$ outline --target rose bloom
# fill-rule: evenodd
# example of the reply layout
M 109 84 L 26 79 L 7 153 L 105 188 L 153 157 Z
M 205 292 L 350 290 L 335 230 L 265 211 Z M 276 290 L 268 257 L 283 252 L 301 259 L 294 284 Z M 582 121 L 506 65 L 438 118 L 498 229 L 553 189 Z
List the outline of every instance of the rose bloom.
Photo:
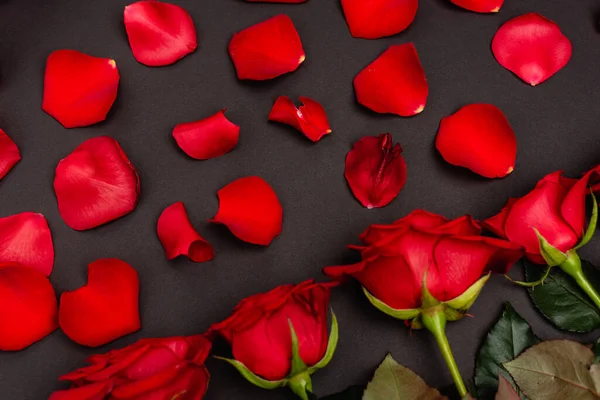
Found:
M 91 356 L 88 361 L 91 365 L 62 376 L 61 380 L 73 382 L 70 389 L 57 391 L 50 396 L 49 400 L 172 400 L 201 400 L 208 388 L 209 374 L 204 365 L 212 344 L 202 334 L 197 336 L 143 339 L 125 348 L 98 355 Z
M 300 357 L 308 367 L 317 364 L 326 353 L 329 336 L 327 316 L 331 288 L 338 284 L 334 282 L 316 283 L 312 279 L 296 285 L 286 285 L 280 286 L 266 293 L 254 295 L 243 300 L 238 304 L 229 318 L 210 327 L 209 334 L 219 334 L 231 344 L 234 358 L 255 374 L 272 381 L 286 378 L 291 368 L 292 349 L 291 336 L 288 318 L 294 328 L 298 338 Z
M 338 279 L 348 276 L 354 277 L 375 297 L 393 309 L 415 309 L 421 306 L 423 278 L 427 272 L 427 288 L 438 301 L 448 301 L 461 295 L 484 275 L 490 271 L 506 273 L 515 261 L 524 255 L 521 246 L 502 240 L 480 236 L 481 228 L 470 216 L 464 216 L 454 220 L 448 220 L 444 217 L 421 210 L 417 210 L 389 225 L 372 225 L 359 237 L 365 246 L 349 246 L 362 252 L 362 261 L 356 264 L 344 266 L 327 267 L 324 271 L 326 275 Z

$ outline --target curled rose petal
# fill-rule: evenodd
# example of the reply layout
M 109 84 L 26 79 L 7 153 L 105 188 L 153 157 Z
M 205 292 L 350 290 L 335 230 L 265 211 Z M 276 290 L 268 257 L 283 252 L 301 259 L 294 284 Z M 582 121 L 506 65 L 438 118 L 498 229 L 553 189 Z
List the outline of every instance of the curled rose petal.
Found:
M 199 235 L 190 223 L 184 204 L 181 202 L 176 202 L 164 210 L 159 218 L 157 226 L 157 233 L 169 260 L 173 259 L 181 255 L 185 255 L 194 262 L 204 262 L 213 259 L 214 255 L 214 250 L 210 244 Z
M 508 21 L 501 26 L 494 37 L 492 43 L 492 51 L 497 61 L 505 68 L 513 72 L 523 80 L 534 87 L 548 79 L 565 66 L 571 58 L 572 52 L 572 46 L 570 41 L 561 31 L 556 23 L 536 13 L 528 13 Z
M 14 262 L 37 270 L 45 276 L 49 276 L 52 272 L 54 260 L 54 248 L 51 233 L 44 215 L 30 212 L 25 212 L 0 219 L 0 263 L 10 262 Z
M 163 66 L 172 64 L 194 51 L 197 47 L 197 38 L 195 26 L 190 16 L 185 9 L 176 5 L 153 0 L 149 1 L 139 1 L 125 7 L 124 16 L 124 22 L 130 46 L 136 61 L 148 66 Z
M 0 181 L 21 159 L 20 151 L 17 146 L 5 132 L 0 128 Z
M 480 13 L 494 13 L 499 11 L 503 4 L 505 0 L 449 0 L 453 3 L 458 6 L 468 10 Z
M 390 133 L 364 137 L 357 141 L 346 157 L 345 174 L 346 179 L 354 195 L 364 207 L 371 208 L 383 207 L 390 203 L 399 193 L 406 181 L 406 164 L 401 154 L 402 149 L 399 143 L 394 145 Z
M 44 89 L 42 109 L 67 128 L 83 127 L 104 121 L 116 98 L 120 77 L 115 61 L 111 59 L 94 57 L 74 50 L 60 50 L 52 52 L 47 60 L 44 82 Z
M 116 140 L 106 136 L 102 136 L 87 140 L 79 146 L 69 155 L 58 163 L 56 170 L 54 187 L 60 213 L 67 225 L 76 230 L 84 230 L 93 228 L 121 217 L 133 211 L 137 205 L 139 194 L 139 177 L 131 163 Z
M 390 113 L 402 116 L 412 116 L 421 112 L 426 104 L 428 93 L 428 86 L 424 71 L 421 65 L 415 48 L 412 43 L 398 45 L 392 45 L 380 56 L 356 76 L 354 80 L 354 86 L 358 102 L 364 106 L 378 113 Z
M 281 14 L 245 29 L 235 34 L 229 44 L 228 50 L 234 64 L 239 79 L 263 80 L 271 79 L 296 70 L 305 59 L 305 55 L 300 38 L 292 21 L 287 15 Z
M 209 117 L 199 121 L 179 124 L 174 129 L 172 134 L 178 145 L 186 154 L 195 159 L 204 160 L 224 155 L 233 149 L 238 143 L 240 127 L 229 121 L 224 115 L 225 109 Z
M 418 0 L 342 0 L 341 2 L 347 23 L 351 32 L 352 36 L 359 38 L 374 39 L 394 35 L 406 29 L 414 21 L 418 7 Z
M 219 202 L 218 212 L 211 222 L 225 224 L 237 238 L 249 243 L 266 246 L 277 236 L 281 233 L 283 213 L 281 205 L 274 190 L 262 178 L 255 176 L 241 178 L 227 185 L 218 192 Z
M 0 351 L 14 351 L 23 349 L 40 340 L 55 330 L 57 326 L 57 303 L 55 293 L 49 280 L 40 272 L 32 268 L 24 267 L 15 263 L 2 263 L 0 267 L 0 313 Z
M 454 114 L 442 119 L 436 140 L 436 147 L 445 160 L 451 164 L 467 168 L 478 174 L 488 178 L 504 177 L 513 171 L 515 164 L 517 146 L 515 134 L 501 110 L 491 104 L 472 104 L 463 107 Z
M 88 265 L 88 284 L 78 289 L 70 292 L 65 292 L 60 296 L 59 323 L 61 328 L 68 337 L 79 344 L 91 347 L 96 347 L 110 342 L 118 338 L 136 331 L 140 329 L 140 322 L 138 302 L 139 290 L 138 274 L 129 264 L 117 259 L 100 259 Z
M 269 121 L 274 121 L 289 125 L 297 129 L 314 142 L 318 141 L 325 135 L 331 133 L 331 128 L 324 108 L 317 102 L 307 97 L 300 97 L 299 99 L 303 105 L 297 108 L 291 100 L 286 96 L 279 96 L 273 106 L 269 116 Z

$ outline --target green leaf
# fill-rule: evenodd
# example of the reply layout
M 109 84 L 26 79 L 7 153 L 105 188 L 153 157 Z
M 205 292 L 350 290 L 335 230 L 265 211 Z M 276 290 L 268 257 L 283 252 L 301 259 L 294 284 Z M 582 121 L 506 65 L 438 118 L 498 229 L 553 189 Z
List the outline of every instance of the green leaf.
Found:
M 587 347 L 575 342 L 564 340 L 556 340 L 539 343 L 527 350 L 513 361 L 503 364 L 514 379 L 521 390 L 533 400 L 541 399 L 548 400 L 589 400 L 600 399 L 600 395 L 588 368 L 594 357 L 593 352 Z
M 514 359 L 527 348 L 539 342 L 528 323 L 517 313 L 510 303 L 505 303 L 504 311 L 489 332 L 477 355 L 474 380 L 477 390 L 478 399 L 483 400 L 494 399 L 499 385 L 498 378 L 500 374 L 512 383 L 512 380 L 501 364 Z
M 409 369 L 400 365 L 388 354 L 380 366 L 376 370 L 373 378 L 365 390 L 362 400 L 388 400 L 392 399 L 413 400 L 442 400 L 447 398 L 441 395 L 437 389 L 429 387 L 421 378 Z
M 499 384 L 498 391 L 495 397 L 495 400 L 520 400 L 521 398 L 515 389 L 512 384 L 508 379 L 501 375 L 499 377 Z
M 360 386 L 351 386 L 342 392 L 323 397 L 319 400 L 362 400 L 364 388 Z
M 575 332 L 589 332 L 600 328 L 600 312 L 572 278 L 558 268 L 554 268 L 544 284 L 528 290 L 536 308 L 559 329 Z M 600 288 L 600 272 L 586 260 L 581 261 L 583 272 L 593 287 Z M 525 268 L 526 281 L 534 281 L 538 280 L 546 267 L 531 263 L 527 260 L 523 261 Z

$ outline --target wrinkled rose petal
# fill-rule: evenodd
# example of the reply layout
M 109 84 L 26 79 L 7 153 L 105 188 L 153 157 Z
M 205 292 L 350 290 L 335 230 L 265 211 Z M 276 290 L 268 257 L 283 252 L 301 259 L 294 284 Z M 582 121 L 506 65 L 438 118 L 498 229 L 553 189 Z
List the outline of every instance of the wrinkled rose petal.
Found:
M 314 142 L 318 141 L 325 135 L 331 133 L 331 128 L 324 108 L 317 102 L 307 97 L 299 97 L 300 102 L 304 105 L 297 108 L 291 100 L 286 96 L 279 96 L 275 102 L 269 116 L 269 121 L 274 121 L 289 125 L 297 129 Z
M 214 255 L 214 250 L 210 244 L 199 235 L 190 223 L 184 204 L 181 202 L 176 202 L 164 210 L 159 218 L 157 226 L 157 234 L 165 250 L 168 259 L 171 260 L 181 255 L 185 255 L 191 260 L 195 262 L 204 262 L 213 259 Z
M 20 152 L 17 146 L 5 132 L 0 128 L 0 180 L 6 176 L 11 169 L 21 160 Z
M 185 9 L 176 5 L 153 0 L 149 1 L 139 1 L 125 7 L 124 16 L 124 22 L 131 49 L 136 60 L 141 63 L 148 66 L 163 66 L 172 64 L 194 51 L 197 47 L 197 38 L 195 26 L 190 16 Z
M 467 168 L 478 174 L 488 178 L 494 178 L 503 177 L 509 174 L 514 170 L 517 147 L 516 137 L 507 119 L 500 109 L 490 104 L 472 104 L 463 107 L 453 115 L 443 118 L 436 139 L 436 147 L 444 159 L 451 164 Z
M 133 166 L 116 140 L 105 135 L 87 140 L 79 146 L 69 155 L 59 162 L 56 171 L 54 187 L 60 213 L 66 224 L 76 230 L 84 230 L 93 228 L 121 217 L 133 211 L 137 205 L 139 194 L 139 178 Z
M 49 280 L 40 272 L 32 268 L 22 266 L 15 263 L 2 263 L 0 269 L 0 351 L 15 351 L 23 349 L 40 340 L 52 332 L 57 328 L 57 303 L 55 293 Z
M 120 77 L 115 61 L 111 59 L 94 57 L 74 50 L 57 50 L 50 54 L 47 60 L 44 82 L 44 89 L 42 109 L 67 128 L 83 127 L 104 121 L 116 98 Z
M 357 75 L 354 80 L 354 86 L 358 102 L 364 106 L 378 113 L 390 113 L 402 116 L 412 116 L 421 112 L 426 104 L 428 93 L 428 86 L 424 71 L 421 65 L 415 48 L 412 43 L 398 45 L 392 45 L 380 56 Z
M 305 59 L 305 55 L 300 38 L 292 21 L 287 15 L 281 14 L 245 29 L 235 34 L 229 44 L 228 50 L 234 64 L 238 79 L 264 80 L 271 79 L 296 70 Z
M 275 192 L 262 178 L 255 176 L 241 178 L 227 185 L 218 192 L 219 204 L 218 212 L 211 222 L 225 224 L 236 237 L 249 243 L 266 246 L 277 236 L 282 232 L 282 226 L 283 210 Z
M 0 219 L 0 263 L 11 262 L 15 262 L 27 267 L 34 268 L 40 272 L 45 276 L 49 276 L 52 272 L 54 260 L 54 250 L 52 238 L 48 224 L 44 216 L 40 214 L 29 212 L 25 212 Z
M 88 265 L 88 284 L 73 291 L 63 293 L 60 300 L 59 319 L 60 327 L 69 338 L 79 344 L 91 347 L 101 346 L 123 336 L 139 330 L 140 322 L 138 302 L 139 290 L 138 274 L 129 264 L 117 259 L 100 259 Z
M 497 61 L 504 67 L 514 73 L 530 85 L 535 86 L 547 80 L 566 65 L 572 56 L 572 46 L 570 41 L 561 31 L 557 24 L 536 13 L 529 13 L 515 18 L 503 24 L 497 32 L 492 41 L 492 51 Z
M 234 124 L 227 119 L 224 114 L 224 109 L 209 117 L 199 121 L 179 124 L 174 129 L 172 134 L 178 145 L 186 154 L 195 159 L 204 160 L 224 155 L 232 150 L 238 143 L 240 127 Z
M 394 35 L 406 29 L 414 21 L 418 7 L 418 0 L 342 0 L 341 2 L 347 23 L 351 32 L 352 36 L 359 38 L 374 39 Z
M 449 0 L 453 3 L 458 6 L 468 10 L 480 13 L 494 13 L 499 11 L 503 4 L 505 0 Z
M 390 134 L 386 133 L 378 136 L 370 136 L 364 137 L 357 141 L 346 157 L 345 174 L 346 179 L 354 195 L 361 204 L 369 209 L 383 207 L 390 203 L 398 194 L 406 182 L 406 164 L 401 154 L 402 150 L 400 144 L 393 144 L 393 140 Z

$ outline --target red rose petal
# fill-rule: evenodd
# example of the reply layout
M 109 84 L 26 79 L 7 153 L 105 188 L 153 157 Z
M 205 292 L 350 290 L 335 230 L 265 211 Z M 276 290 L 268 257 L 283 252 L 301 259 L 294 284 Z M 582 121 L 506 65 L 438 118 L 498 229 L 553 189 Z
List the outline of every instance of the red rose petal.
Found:
M 203 262 L 208 261 L 214 258 L 214 250 L 210 244 L 199 235 L 190 223 L 184 204 L 181 202 L 176 202 L 164 210 L 159 218 L 157 226 L 157 233 L 169 260 L 173 259 L 181 255 L 185 255 L 194 262 Z
M 401 155 L 402 149 L 399 144 L 393 145 L 393 140 L 390 134 L 386 133 L 378 136 L 366 136 L 357 141 L 346 157 L 345 174 L 346 179 L 354 195 L 361 204 L 369 209 L 383 207 L 390 203 L 398 194 L 406 182 L 406 163 Z
M 133 211 L 137 205 L 139 194 L 139 177 L 131 163 L 116 140 L 105 135 L 87 140 L 79 146 L 69 155 L 58 163 L 56 170 L 54 186 L 60 213 L 67 225 L 76 230 L 84 230 L 93 228 L 121 217 Z
M 458 6 L 468 10 L 480 13 L 494 13 L 499 11 L 503 4 L 505 0 L 449 0 L 453 3 Z
M 74 50 L 59 50 L 51 53 L 47 60 L 44 82 L 44 89 L 42 109 L 67 128 L 83 127 L 104 121 L 116 98 L 120 77 L 115 61 L 111 59 L 94 57 Z
M 11 169 L 21 160 L 20 152 L 17 146 L 4 131 L 0 128 L 0 180 L 6 176 Z
M 267 246 L 282 230 L 283 211 L 276 194 L 269 184 L 259 177 L 255 176 L 241 178 L 227 185 L 218 192 L 219 202 L 219 208 L 217 214 L 210 222 L 218 223 L 226 225 L 236 237 L 249 243 Z
M 467 168 L 478 174 L 488 178 L 504 177 L 513 171 L 515 164 L 517 145 L 515 134 L 506 118 L 500 109 L 490 104 L 472 104 L 463 107 L 454 114 L 442 119 L 436 140 L 436 147 L 445 160 L 451 164 Z
M 269 116 L 269 121 L 274 121 L 289 125 L 297 129 L 314 142 L 318 141 L 325 135 L 331 133 L 331 128 L 324 108 L 317 102 L 307 97 L 298 97 L 303 105 L 297 108 L 291 100 L 286 96 L 279 96 L 273 106 Z
M 492 41 L 492 51 L 497 61 L 504 67 L 514 73 L 526 82 L 533 86 L 537 85 L 548 79 L 565 66 L 571 58 L 572 52 L 572 46 L 570 41 L 561 31 L 557 24 L 536 13 L 529 13 L 515 18 L 503 24 L 497 32 Z
M 23 349 L 40 340 L 55 330 L 57 326 L 57 303 L 55 293 L 49 280 L 40 271 L 13 263 L 0 264 L 0 351 L 14 351 Z
M 186 154 L 195 159 L 204 160 L 224 155 L 232 150 L 238 143 L 240 127 L 234 124 L 227 119 L 224 114 L 225 108 L 217 113 L 209 117 L 199 121 L 179 124 L 174 128 L 172 134 L 178 145 Z
M 305 59 L 305 55 L 300 38 L 291 19 L 287 15 L 281 14 L 245 29 L 234 35 L 229 44 L 228 50 L 234 64 L 239 79 L 265 80 L 274 78 L 287 73 L 295 71 Z
M 172 64 L 194 51 L 197 47 L 197 38 L 195 26 L 190 16 L 185 9 L 176 5 L 153 0 L 149 1 L 140 1 L 126 6 L 124 13 L 124 22 L 131 49 L 136 60 L 141 63 L 148 66 L 163 66 Z
M 88 384 L 84 386 L 56 391 L 51 394 L 48 400 L 101 400 L 106 398 L 106 396 L 110 395 L 113 385 L 111 381 L 106 382 L 100 382 Z
M 341 2 L 347 23 L 351 32 L 352 36 L 359 38 L 374 39 L 394 35 L 406 29 L 414 21 L 418 7 L 418 0 L 342 0 Z
M 129 264 L 117 259 L 100 259 L 88 265 L 88 284 L 78 289 L 70 292 L 65 292 L 60 296 L 59 323 L 61 328 L 68 337 L 79 344 L 91 347 L 96 347 L 110 342 L 118 338 L 136 331 L 140 329 L 140 322 L 138 302 L 139 290 L 138 274 Z
M 354 86 L 358 102 L 364 106 L 378 113 L 390 113 L 402 116 L 412 116 L 421 112 L 426 104 L 428 93 L 428 86 L 424 71 L 421 65 L 415 48 L 412 43 L 398 45 L 392 45 L 380 56 L 356 76 L 354 80 Z
M 35 268 L 45 276 L 49 276 L 52 272 L 54 260 L 54 250 L 51 233 L 44 215 L 30 212 L 25 212 L 0 219 L 0 263 L 9 262 L 15 262 L 27 267 Z

